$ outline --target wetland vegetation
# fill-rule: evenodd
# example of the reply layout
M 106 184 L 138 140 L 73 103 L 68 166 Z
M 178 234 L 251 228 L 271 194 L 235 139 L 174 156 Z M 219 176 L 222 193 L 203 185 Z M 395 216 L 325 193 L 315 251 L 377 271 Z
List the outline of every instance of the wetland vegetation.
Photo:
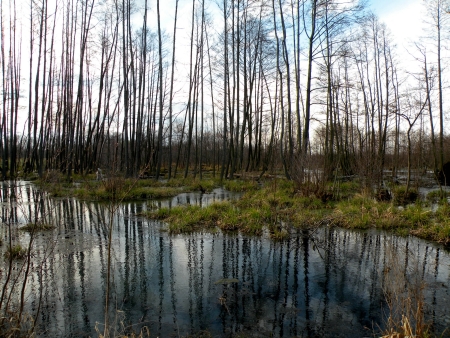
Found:
M 105 336 L 151 337 L 176 335 L 185 336 L 265 337 L 269 334 L 280 336 L 362 337 L 377 334 L 423 332 L 429 337 L 439 336 L 450 323 L 450 312 L 446 306 L 450 271 L 450 253 L 443 246 L 407 235 L 403 230 L 413 231 L 435 222 L 446 212 L 436 207 L 423 200 L 413 207 L 415 211 L 407 216 L 408 207 L 401 207 L 363 195 L 356 182 L 340 183 L 339 199 L 323 194 L 303 196 L 291 182 L 276 177 L 263 182 L 227 182 L 239 192 L 216 188 L 203 192 L 197 188 L 171 198 L 115 201 L 80 200 L 72 197 L 53 197 L 30 183 L 17 181 L 2 185 L 3 213 L 11 220 L 9 228 L 2 228 L 2 240 L 10 241 L 20 255 L 4 257 L 2 271 L 11 266 L 9 282 L 7 273 L 0 275 L 6 286 L 4 299 L 10 312 L 9 320 L 1 319 L 1 330 L 44 337 Z M 406 223 L 393 232 L 381 230 L 397 222 L 397 217 Z M 38 230 L 37 225 L 51 219 L 54 229 Z M 9 248 L 4 244 L 0 249 L 6 256 Z M 352 229 L 362 220 L 364 229 Z M 108 292 L 109 306 L 104 302 L 107 288 Z M 78 182 L 73 182 L 73 189 L 80 189 Z M 411 226 L 416 220 L 424 224 Z M 20 230 L 32 224 L 26 232 Z
M 356 0 L 255 1 L 225 0 L 219 2 L 166 0 L 160 12 L 160 0 L 84 1 L 66 0 L 0 1 L 0 98 L 1 219 L 0 234 L 0 336 L 143 336 L 253 336 L 358 337 L 378 334 L 391 338 L 399 336 L 439 336 L 450 324 L 448 305 L 450 225 L 450 138 L 444 122 L 448 119 L 445 79 L 448 41 L 440 34 L 450 29 L 448 0 L 424 1 L 427 37 L 414 43 L 408 52 L 415 59 L 407 65 L 390 30 L 367 6 L 369 2 Z
M 151 218 L 163 220 L 168 223 L 168 231 L 176 233 L 207 229 L 214 230 L 238 230 L 244 233 L 261 235 L 267 230 L 274 239 L 284 239 L 296 228 L 313 228 L 323 226 L 336 226 L 346 228 L 368 229 L 372 228 L 387 229 L 402 235 L 413 235 L 435 241 L 446 245 L 450 245 L 450 206 L 446 198 L 436 200 L 436 196 L 443 196 L 439 190 L 433 190 L 425 196 L 418 197 L 416 190 L 413 201 L 404 197 L 404 187 L 395 187 L 393 193 L 395 197 L 390 201 L 381 201 L 363 191 L 359 185 L 353 182 L 339 184 L 339 190 L 334 192 L 332 186 L 323 188 L 305 196 L 303 192 L 295 187 L 294 183 L 282 179 L 265 182 L 260 188 L 251 187 L 250 191 L 245 191 L 240 200 L 218 202 L 203 208 L 191 205 L 171 208 L 162 208 L 155 211 L 148 211 L 145 215 Z
M 450 208 L 448 198 L 450 191 L 437 185 L 420 194 L 418 188 L 411 188 L 407 190 L 405 185 L 394 185 L 385 190 L 390 198 L 381 198 L 376 190 L 369 189 L 356 179 L 352 181 L 340 182 L 299 184 L 276 176 L 256 180 L 254 176 L 250 179 L 238 179 L 221 181 L 217 179 L 177 179 L 165 180 L 143 179 L 128 179 L 118 176 L 99 181 L 92 175 L 67 183 L 61 175 L 54 173 L 58 178 L 36 181 L 37 185 L 55 197 L 75 197 L 81 200 L 102 202 L 115 201 L 138 201 L 155 200 L 173 197 L 186 192 L 209 193 L 215 188 L 221 187 L 229 191 L 243 193 L 238 200 L 217 202 L 205 207 L 197 205 L 185 205 L 174 207 L 167 207 L 146 211 L 145 216 L 153 219 L 164 220 L 168 223 L 167 231 L 174 233 L 179 233 L 204 230 L 240 231 L 247 234 L 261 235 L 266 232 L 275 239 L 283 239 L 295 228 L 312 228 L 322 226 L 334 226 L 363 229 L 373 228 L 386 229 L 402 235 L 413 235 L 447 245 L 450 245 Z

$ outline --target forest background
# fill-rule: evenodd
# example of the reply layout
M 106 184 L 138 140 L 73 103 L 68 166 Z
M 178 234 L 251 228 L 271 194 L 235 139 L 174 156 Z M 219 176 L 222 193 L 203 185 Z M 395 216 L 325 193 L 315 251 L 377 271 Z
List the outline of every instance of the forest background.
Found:
M 382 184 L 385 169 L 391 170 L 393 176 L 403 167 L 438 173 L 450 156 L 446 126 L 447 58 L 450 6 L 445 0 L 382 2 L 371 3 L 353 0 L 277 0 L 267 1 L 233 0 L 212 1 L 198 0 L 151 1 L 145 0 L 46 0 L 23 2 L 11 0 L 1 2 L 1 81 L 0 130 L 1 174 L 4 180 L 37 171 L 40 177 L 52 170 L 61 171 L 70 180 L 73 174 L 93 173 L 100 167 L 107 172 L 120 172 L 128 177 L 149 176 L 155 177 L 202 176 L 206 169 L 222 179 L 244 172 L 282 172 L 287 178 L 302 182 L 309 179 L 311 172 L 320 172 L 322 177 L 360 175 L 372 183 Z M 373 12 L 379 12 L 386 25 Z

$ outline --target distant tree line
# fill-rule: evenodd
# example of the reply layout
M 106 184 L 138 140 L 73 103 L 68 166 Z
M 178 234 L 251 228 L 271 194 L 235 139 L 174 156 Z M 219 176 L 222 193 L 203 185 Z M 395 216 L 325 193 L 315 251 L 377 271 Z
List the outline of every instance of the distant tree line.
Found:
M 156 177 L 202 176 L 206 169 L 222 179 L 243 172 L 281 171 L 289 178 L 304 182 L 313 168 L 329 179 L 339 171 L 341 175 L 361 175 L 381 184 L 385 169 L 414 168 L 438 171 L 449 157 L 449 141 L 444 129 L 446 115 L 444 50 L 447 45 L 449 6 L 445 0 L 430 0 L 424 6 L 424 16 L 429 30 L 409 50 L 416 60 L 405 65 L 386 26 L 358 0 L 219 0 L 173 0 L 172 13 L 162 13 L 160 0 L 41 0 L 24 3 L 12 0 L 1 2 L 1 78 L 0 128 L 1 174 L 3 179 L 35 171 L 41 176 L 48 170 L 58 170 L 69 177 L 95 171 L 98 167 L 122 172 L 130 178 L 144 173 Z M 164 31 L 169 19 L 172 29 Z

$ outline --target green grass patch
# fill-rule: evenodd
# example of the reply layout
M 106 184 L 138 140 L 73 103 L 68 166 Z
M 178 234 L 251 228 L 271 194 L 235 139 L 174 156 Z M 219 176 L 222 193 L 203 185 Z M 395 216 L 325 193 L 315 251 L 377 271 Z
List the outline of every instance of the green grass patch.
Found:
M 196 231 L 203 229 L 220 229 L 224 231 L 240 231 L 247 234 L 260 235 L 267 230 L 273 240 L 283 240 L 289 236 L 289 227 L 315 227 L 323 225 L 363 229 L 374 228 L 390 230 L 400 235 L 414 235 L 446 244 L 450 244 L 450 205 L 446 203 L 441 203 L 435 212 L 418 199 L 415 203 L 410 202 L 410 197 L 395 201 L 378 201 L 370 194 L 364 193 L 363 189 L 353 182 L 346 182 L 341 184 L 340 199 L 323 200 L 313 192 L 307 196 L 304 190 L 295 189 L 291 181 L 276 180 L 267 181 L 261 188 L 246 190 L 240 199 L 235 201 L 215 203 L 203 209 L 197 206 L 178 207 L 171 209 L 161 209 L 150 213 L 150 217 L 163 220 L 169 224 L 168 230 L 173 233 Z M 405 195 L 404 187 L 398 187 L 396 193 Z M 398 203 L 407 203 L 406 207 L 398 207 Z M 332 191 L 327 187 L 327 191 Z
M 95 180 L 95 175 L 89 175 L 77 178 L 75 183 L 66 181 L 65 177 L 56 172 L 50 172 L 47 176 L 35 183 L 43 189 L 47 191 L 54 197 L 75 197 L 84 200 L 109 201 L 114 200 L 139 200 L 165 198 L 172 197 L 183 192 L 202 192 L 209 193 L 214 189 L 222 186 L 227 190 L 234 192 L 252 192 L 257 191 L 260 187 L 256 181 L 244 180 L 229 180 L 221 181 L 211 178 L 206 179 L 178 178 L 172 179 L 165 181 L 159 181 L 152 179 L 128 179 L 118 176 L 108 177 L 101 181 Z M 280 182 L 288 182 L 285 180 L 277 180 Z M 283 184 L 292 185 L 292 183 L 280 183 Z
M 334 200 L 338 200 L 351 198 L 357 194 L 361 192 L 361 187 L 359 183 L 355 181 L 347 181 L 345 182 L 336 182 L 330 183 L 326 185 L 326 191 L 332 193 L 333 197 Z
M 445 245 L 450 245 L 450 223 L 449 222 L 445 223 L 433 223 L 427 226 L 426 226 L 411 230 L 411 234 L 429 240 L 435 241 L 441 243 Z
M 149 211 L 143 214 L 146 216 L 151 219 L 159 220 L 163 220 L 168 218 L 170 215 L 171 209 L 167 208 L 161 208 L 153 211 Z
M 5 257 L 8 259 L 22 259 L 26 257 L 27 253 L 27 249 L 23 247 L 19 244 L 15 244 L 17 245 L 10 246 L 8 247 L 6 252 L 5 253 Z
M 191 232 L 206 228 L 210 228 L 221 225 L 220 220 L 226 216 L 230 217 L 233 213 L 232 206 L 227 202 L 218 202 L 204 208 L 195 205 L 179 206 L 171 208 L 164 208 L 154 211 L 147 212 L 145 215 L 150 218 L 153 219 L 163 220 L 169 224 L 168 232 L 175 233 Z M 227 221 L 231 223 L 231 218 Z
M 448 203 L 443 203 L 439 205 L 435 213 L 438 221 L 443 223 L 447 222 L 450 223 L 450 204 Z
M 54 197 L 67 197 L 72 196 L 82 200 L 109 201 L 121 201 L 155 199 L 172 197 L 187 190 L 179 187 L 164 186 L 161 182 L 150 180 L 136 180 L 115 178 L 102 181 L 85 181 L 75 184 L 63 184 L 41 185 L 41 187 L 49 192 Z
M 314 196 L 306 197 L 308 196 L 300 196 L 295 198 L 293 202 L 293 206 L 298 210 L 302 210 L 306 209 L 311 210 L 319 210 L 327 207 L 330 204 L 325 204 L 322 200 Z
M 56 227 L 52 225 L 47 223 L 28 223 L 28 224 L 20 228 L 20 230 L 31 232 L 52 230 Z
M 220 186 L 220 182 L 216 180 L 210 179 L 201 179 L 203 180 L 195 179 L 197 180 L 192 180 L 188 182 L 187 183 L 184 187 L 190 191 L 200 191 L 205 192 L 207 193 Z
M 440 205 L 435 212 L 421 203 L 410 204 L 406 207 L 400 208 L 392 203 L 380 202 L 371 199 L 356 197 L 347 201 L 342 201 L 337 204 L 332 216 L 332 220 L 336 225 L 347 228 L 359 228 L 364 229 L 371 228 L 388 229 L 400 235 L 412 235 L 446 244 L 450 244 L 450 207 L 448 204 Z
M 243 212 L 236 207 L 233 203 L 226 201 L 222 202 L 217 202 L 203 208 L 199 206 L 187 205 L 189 206 L 177 206 L 170 209 L 164 208 L 146 213 L 149 218 L 162 220 L 168 223 L 168 231 L 172 233 L 182 233 L 202 230 L 203 229 L 211 229 L 218 228 L 224 231 L 234 231 L 238 230 L 248 234 L 261 234 L 263 225 L 264 216 L 256 209 L 248 209 Z
M 436 190 L 429 192 L 426 197 L 427 200 L 436 203 L 440 202 L 442 203 L 446 203 L 448 198 L 449 196 L 450 198 L 450 193 L 449 191 L 441 190 Z
M 384 202 L 379 202 L 374 199 L 368 198 L 363 195 L 356 195 L 354 198 L 343 201 L 337 203 L 333 213 L 333 219 L 337 225 L 348 228 L 356 228 L 365 229 L 373 227 L 388 229 L 394 228 L 398 226 L 402 226 L 401 219 L 397 208 L 390 203 Z
M 435 213 L 433 213 L 431 209 L 425 208 L 419 204 L 418 205 L 410 205 L 404 209 L 401 213 L 402 219 L 408 227 L 412 228 L 425 227 L 429 225 L 435 217 Z
M 401 205 L 403 206 L 409 204 L 415 203 L 418 199 L 419 195 L 417 189 L 413 188 L 409 188 L 407 192 L 406 190 L 406 186 L 395 186 L 393 190 L 393 203 L 396 205 Z
M 325 201 L 314 194 L 308 196 L 295 190 L 293 183 L 285 180 L 270 180 L 262 187 L 255 190 L 247 190 L 239 200 L 216 203 L 204 208 L 197 206 L 179 206 L 171 209 L 165 208 L 147 213 L 150 218 L 162 220 L 168 223 L 168 231 L 175 233 L 189 232 L 207 229 L 220 229 L 224 231 L 240 231 L 247 234 L 262 235 L 266 228 L 273 239 L 282 240 L 289 236 L 289 227 L 316 227 L 322 225 L 334 225 L 343 227 L 364 229 L 373 228 L 388 229 L 404 235 L 414 232 L 419 233 L 417 229 L 426 229 L 422 233 L 428 237 L 430 232 L 440 232 L 436 236 L 442 242 L 448 227 L 442 226 L 450 217 L 450 206 L 446 205 L 441 206 L 435 214 L 421 203 L 412 204 L 401 209 L 391 202 L 380 202 L 366 194 L 361 194 L 357 186 L 353 183 L 346 183 L 343 191 L 348 194 L 354 193 L 351 197 L 337 201 L 333 200 Z M 432 227 L 433 223 L 440 225 Z
M 164 208 L 159 210 L 147 212 L 147 216 L 154 219 L 163 220 L 168 223 L 168 230 L 173 233 L 189 232 L 204 229 L 220 229 L 223 231 L 241 231 L 242 233 L 254 235 L 261 235 L 266 228 L 270 230 L 271 236 L 278 239 L 282 239 L 288 234 L 286 229 L 278 230 L 272 226 L 281 222 L 291 222 L 298 206 L 299 205 L 295 205 L 296 199 L 294 192 L 292 183 L 279 181 L 283 184 L 275 184 L 271 182 L 261 189 L 248 191 L 238 201 L 228 201 L 215 203 L 203 208 L 196 206 L 178 206 L 171 209 Z M 316 203 L 316 209 L 321 202 L 313 199 L 310 204 Z
M 160 182 L 161 186 L 170 187 L 182 188 L 186 191 L 198 191 L 211 192 L 215 188 L 220 187 L 220 183 L 218 180 L 210 179 L 203 179 L 201 180 L 197 178 L 196 179 L 188 178 L 173 178 L 165 182 Z
M 295 212 L 292 216 L 292 221 L 295 226 L 303 228 L 306 227 L 315 227 L 321 224 L 325 225 L 329 225 L 334 223 L 332 215 L 332 209 L 302 209 Z

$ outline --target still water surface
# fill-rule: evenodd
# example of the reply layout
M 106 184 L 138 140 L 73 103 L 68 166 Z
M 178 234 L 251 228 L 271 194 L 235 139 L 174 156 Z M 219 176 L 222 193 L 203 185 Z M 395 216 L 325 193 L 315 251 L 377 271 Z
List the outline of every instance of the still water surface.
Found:
M 149 208 L 189 203 L 206 205 L 216 200 L 240 197 L 219 188 L 210 194 L 184 194 L 169 200 L 121 204 L 113 214 L 107 204 L 81 202 L 71 198 L 53 199 L 26 182 L 6 183 L 1 186 L 2 222 L 1 234 L 5 240 L 7 224 L 12 225 L 14 239 L 26 245 L 29 235 L 16 229 L 31 221 L 43 219 L 56 225 L 56 230 L 40 233 L 34 245 L 33 272 L 29 285 L 27 304 L 30 314 L 37 310 L 40 301 L 39 337 L 80 337 L 97 336 L 95 326 L 103 331 L 107 264 L 108 223 L 113 223 L 112 248 L 112 318 L 117 319 L 117 327 L 133 325 L 137 329 L 145 325 L 150 329 L 152 337 L 181 337 L 207 330 L 215 337 L 230 337 L 238 333 L 253 337 L 371 337 L 384 321 L 386 309 L 383 292 L 386 281 L 385 272 L 391 263 L 394 251 L 397 263 L 406 272 L 416 274 L 426 282 L 425 300 L 427 318 L 438 333 L 450 326 L 450 254 L 445 248 L 414 238 L 404 238 L 377 231 L 351 231 L 327 227 L 312 231 L 300 231 L 287 242 L 274 242 L 264 237 L 250 237 L 237 234 L 203 233 L 171 235 L 164 231 L 161 223 L 144 219 L 138 215 Z

